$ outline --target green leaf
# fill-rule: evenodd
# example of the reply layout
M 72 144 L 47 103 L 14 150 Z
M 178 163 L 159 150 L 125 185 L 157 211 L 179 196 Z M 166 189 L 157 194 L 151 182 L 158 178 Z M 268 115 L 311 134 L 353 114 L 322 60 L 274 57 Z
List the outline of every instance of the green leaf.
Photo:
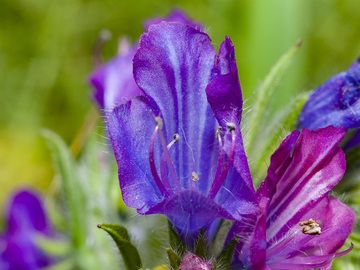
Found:
M 249 126 L 248 135 L 245 141 L 247 148 L 247 152 L 250 156 L 253 150 L 253 146 L 254 146 L 261 122 L 264 118 L 266 109 L 267 109 L 272 96 L 276 88 L 283 77 L 286 71 L 289 67 L 296 53 L 302 45 L 302 41 L 300 40 L 285 53 L 278 61 L 273 67 L 268 74 L 263 82 L 257 90 L 255 103 L 252 107 L 252 112 L 250 116 L 249 122 Z
M 223 250 L 218 256 L 216 260 L 216 269 L 229 269 L 229 268 L 231 264 L 235 248 L 237 243 L 238 243 L 238 239 L 233 239 Z
M 173 270 L 178 270 L 179 267 L 181 262 L 181 259 L 175 251 L 169 248 L 167 249 L 167 253 L 170 265 Z
M 102 224 L 97 227 L 102 229 L 108 233 L 112 238 L 116 244 L 121 254 L 124 261 L 125 265 L 128 270 L 132 270 L 141 269 L 142 265 L 141 259 L 137 249 L 131 242 L 127 229 L 122 226 L 114 224 Z
M 62 139 L 56 134 L 48 130 L 43 130 L 42 134 L 46 141 L 51 151 L 56 168 L 58 173 L 61 177 L 62 183 L 62 189 L 65 200 L 66 207 L 69 214 L 68 221 L 68 228 L 74 247 L 78 248 L 85 244 L 86 238 L 86 231 L 84 229 L 86 222 L 85 214 L 86 212 L 86 205 L 80 182 L 76 170 L 75 162 L 68 148 Z
M 181 258 L 185 253 L 186 249 L 185 246 L 173 225 L 172 225 L 170 221 L 168 221 L 169 239 L 170 246 Z
M 295 129 L 298 119 L 298 117 L 304 105 L 308 98 L 309 93 L 302 93 L 295 97 L 295 98 L 285 110 L 281 111 L 279 116 L 275 117 L 271 124 L 270 122 L 267 127 L 268 132 L 263 132 L 264 135 L 260 141 L 265 143 L 262 148 L 257 151 L 258 155 L 254 155 L 253 160 L 254 167 L 253 168 L 254 176 L 253 178 L 257 185 L 259 181 L 264 175 L 272 154 L 277 148 L 284 137 L 288 133 Z

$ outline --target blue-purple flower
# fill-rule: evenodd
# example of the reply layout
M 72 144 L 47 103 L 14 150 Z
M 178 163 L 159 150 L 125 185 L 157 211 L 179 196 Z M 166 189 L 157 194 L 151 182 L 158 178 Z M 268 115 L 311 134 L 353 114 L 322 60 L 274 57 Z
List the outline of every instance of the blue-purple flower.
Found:
M 236 223 L 230 232 L 229 239 L 236 236 L 240 239 L 236 252 L 236 257 L 237 266 L 243 269 L 261 270 L 268 269 L 330 269 L 332 260 L 336 257 L 343 255 L 348 251 L 338 252 L 351 232 L 355 221 L 355 215 L 353 210 L 329 194 L 345 173 L 345 156 L 339 145 L 345 134 L 344 130 L 332 127 L 328 127 L 314 131 L 305 130 L 292 132 L 281 144 L 277 151 L 273 154 L 267 176 L 257 191 L 257 196 L 261 210 L 261 214 L 255 224 Z
M 53 235 L 52 229 L 45 212 L 43 204 L 39 196 L 31 190 L 20 190 L 12 196 L 6 209 L 5 215 L 5 230 L 2 234 L 0 240 L 0 268 L 3 270 L 34 270 L 41 269 L 50 265 L 53 261 L 53 259 L 46 255 L 36 244 L 36 238 L 40 235 L 49 237 Z
M 349 69 L 336 75 L 327 81 L 311 94 L 308 101 L 305 105 L 299 118 L 299 127 L 304 128 L 312 129 L 312 130 L 331 125 L 337 127 L 341 127 L 347 129 L 360 127 L 360 58 L 351 65 Z M 351 146 L 356 146 L 358 139 L 355 138 L 351 143 Z
M 229 38 L 223 42 L 217 55 L 209 37 L 204 33 L 188 24 L 173 22 L 163 22 L 149 26 L 148 32 L 142 36 L 137 53 L 134 58 L 134 78 L 142 93 L 127 103 L 117 106 L 106 114 L 106 125 L 118 164 L 120 183 L 125 203 L 142 214 L 164 213 L 182 234 L 192 234 L 205 227 L 218 218 L 237 220 L 245 219 L 257 211 L 253 186 L 243 146 L 240 128 L 242 98 L 234 56 L 234 49 Z

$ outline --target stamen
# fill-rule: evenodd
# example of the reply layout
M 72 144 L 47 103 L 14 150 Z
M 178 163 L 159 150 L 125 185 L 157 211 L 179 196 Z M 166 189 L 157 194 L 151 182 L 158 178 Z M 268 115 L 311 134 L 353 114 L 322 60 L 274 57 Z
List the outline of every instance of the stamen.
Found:
M 154 179 L 156 184 L 161 192 L 165 195 L 165 194 L 168 195 L 169 193 L 170 186 L 166 182 L 167 186 L 166 188 L 164 184 L 162 181 L 157 172 L 155 161 L 155 149 L 154 151 L 155 145 L 155 141 L 159 131 L 159 124 L 157 124 L 153 133 L 150 140 L 149 151 L 149 160 L 150 170 Z
M 164 136 L 161 129 L 163 125 L 162 118 L 158 116 L 154 118 L 156 122 L 159 127 L 158 132 L 160 139 L 161 144 L 163 149 L 163 153 L 161 159 L 161 173 L 164 179 L 165 176 L 166 178 L 166 173 L 165 164 L 167 164 L 170 175 L 175 185 L 176 190 L 180 190 L 181 189 L 180 182 L 176 173 L 174 165 L 168 150 Z M 174 145 L 175 141 L 176 134 L 175 133 L 173 143 Z M 170 146 L 173 144 L 169 143 L 171 144 Z
M 310 218 L 309 220 L 303 221 L 298 224 L 301 226 L 303 234 L 314 235 L 320 235 L 321 233 L 321 228 L 319 223 L 314 220 L 315 219 Z
M 235 151 L 236 135 L 235 128 L 235 124 L 231 123 L 228 123 L 227 126 L 228 132 L 232 133 L 231 134 L 231 145 L 230 150 L 226 164 L 223 167 L 223 163 L 225 158 L 225 150 L 223 149 L 223 145 L 220 145 L 220 156 L 218 161 L 218 165 L 213 183 L 210 189 L 208 197 L 213 199 L 216 195 L 220 189 L 225 180 L 229 170 L 234 161 Z M 221 136 L 219 136 L 219 142 L 221 142 Z

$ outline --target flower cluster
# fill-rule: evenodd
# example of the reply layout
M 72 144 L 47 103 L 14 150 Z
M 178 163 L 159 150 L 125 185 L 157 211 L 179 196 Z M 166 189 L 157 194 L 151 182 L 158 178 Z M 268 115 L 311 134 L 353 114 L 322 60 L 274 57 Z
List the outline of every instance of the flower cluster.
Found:
M 350 251 L 339 252 L 352 230 L 356 218 L 353 210 L 329 194 L 345 174 L 345 155 L 339 145 L 345 134 L 345 129 L 360 127 L 359 60 L 346 72 L 341 73 L 330 80 L 312 94 L 299 119 L 299 128 L 286 137 L 272 156 L 267 176 L 258 189 L 254 188 L 243 144 L 241 129 L 242 106 L 243 102 L 233 44 L 228 36 L 221 44 L 217 54 L 209 37 L 197 23 L 193 23 L 178 12 L 165 19 L 155 19 L 146 24 L 147 31 L 133 48 L 123 52 L 114 60 L 96 70 L 90 79 L 95 88 L 94 98 L 103 110 L 107 131 L 117 162 L 121 190 L 125 203 L 142 214 L 165 214 L 177 230 L 189 251 L 193 252 L 199 232 L 205 231 L 209 242 L 216 233 L 220 220 L 233 220 L 233 225 L 228 234 L 225 246 L 235 238 L 237 242 L 232 263 L 234 269 L 330 269 L 333 259 Z M 198 259 L 198 264 L 191 269 L 209 269 L 208 262 Z M 190 257 L 195 256 L 188 252 L 179 268 L 186 269 Z M 359 138 L 358 133 L 351 142 L 354 146 Z

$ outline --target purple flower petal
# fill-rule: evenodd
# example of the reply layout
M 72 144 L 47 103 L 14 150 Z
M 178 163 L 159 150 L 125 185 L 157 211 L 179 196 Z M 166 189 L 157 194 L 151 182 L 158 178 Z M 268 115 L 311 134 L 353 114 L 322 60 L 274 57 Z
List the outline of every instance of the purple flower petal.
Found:
M 110 112 L 106 114 L 106 123 L 107 129 L 115 154 L 118 165 L 119 179 L 124 201 L 129 207 L 136 208 L 141 213 L 146 212 L 149 208 L 158 203 L 163 199 L 163 195 L 154 181 L 150 171 L 149 160 L 149 151 L 151 136 L 156 125 L 153 112 L 141 99 L 134 99 L 131 101 L 115 108 Z M 153 150 L 159 155 L 159 148 Z
M 348 150 L 356 147 L 360 145 L 360 129 L 358 129 L 355 133 L 349 140 L 350 141 L 347 141 L 344 147 L 344 150 Z
M 122 50 L 118 56 L 106 64 L 99 67 L 92 74 L 89 79 L 94 88 L 93 97 L 94 101 L 96 102 L 100 109 L 110 110 L 117 105 L 120 105 L 125 103 L 134 97 L 141 95 L 141 91 L 136 84 L 133 78 L 133 74 L 132 61 L 137 49 L 137 45 L 130 46 L 128 43 L 126 47 L 125 44 L 127 42 L 124 38 L 122 41 Z
M 273 158 L 269 168 L 268 175 L 264 182 L 276 180 L 276 188 L 271 196 L 271 201 L 269 202 L 267 220 L 267 236 L 269 241 L 279 241 L 285 234 L 288 228 L 297 223 L 298 216 L 312 208 L 315 203 L 332 190 L 335 185 L 340 181 L 345 171 L 345 160 L 344 153 L 338 145 L 343 138 L 345 133 L 343 129 L 329 127 L 315 131 L 303 130 L 299 136 L 295 144 L 291 154 L 291 160 L 282 173 L 278 175 L 276 179 L 271 179 L 276 173 L 272 165 Z
M 47 236 L 52 236 L 52 228 L 46 216 L 43 204 L 38 195 L 29 190 L 22 190 L 14 194 L 9 203 L 6 213 L 6 229 L 2 237 L 1 241 L 4 246 L 4 249 L 1 253 L 0 260 L 4 270 L 36 270 L 50 265 L 54 261 L 42 252 L 36 245 L 36 236 L 40 234 Z
M 315 91 L 312 94 L 304 107 L 299 119 L 299 126 L 304 128 L 315 129 L 332 125 L 337 127 L 350 128 L 360 127 L 360 58 L 348 69 L 350 70 L 338 74 L 326 82 Z
M 157 24 L 163 21 L 170 22 L 177 22 L 182 23 L 201 31 L 202 29 L 203 31 L 203 26 L 199 23 L 193 21 L 188 18 L 185 13 L 180 10 L 176 9 L 175 8 L 167 17 L 163 18 L 153 18 L 145 22 L 145 29 L 147 29 L 147 31 L 149 27 L 154 24 Z
M 196 175 L 200 183 L 206 184 L 211 171 L 212 159 L 215 137 L 215 120 L 207 103 L 205 92 L 205 88 L 210 78 L 215 58 L 215 52 L 210 40 L 206 34 L 186 25 L 178 23 L 163 23 L 150 26 L 148 32 L 142 36 L 139 49 L 134 58 L 134 74 L 136 82 L 143 91 L 154 100 L 160 109 L 160 116 L 164 123 L 166 141 L 170 142 L 175 134 L 179 135 L 180 139 L 172 153 L 172 157 L 183 188 L 188 188 L 193 185 L 192 176 Z
M 213 72 L 214 74 L 206 89 L 207 98 L 216 117 L 223 130 L 230 123 L 235 125 L 236 131 L 236 152 L 234 162 L 234 166 L 242 179 L 245 182 L 249 189 L 254 189 L 243 145 L 242 136 L 240 126 L 242 111 L 242 94 L 238 76 L 238 74 L 235 57 L 234 47 L 229 37 L 226 37 L 224 41 L 222 42 Z
M 205 226 L 208 225 L 217 218 L 222 217 L 222 218 L 233 219 L 229 213 L 212 200 L 196 191 L 187 190 L 175 194 L 174 196 L 169 197 L 160 204 L 151 209 L 148 213 L 160 213 L 165 214 L 181 233 L 183 235 L 192 235 Z
M 263 270 L 266 264 L 270 269 L 306 269 L 319 268 L 326 269 L 334 258 L 338 249 L 342 246 L 350 233 L 356 216 L 351 209 L 337 200 L 329 197 L 329 193 L 342 177 L 345 171 L 345 159 L 344 154 L 339 145 L 345 133 L 343 129 L 328 127 L 314 131 L 305 130 L 292 132 L 281 144 L 272 157 L 267 177 L 257 191 L 259 205 L 262 212 L 255 227 L 253 223 L 248 225 L 237 222 L 230 232 L 229 238 L 238 235 L 241 240 L 236 251 L 238 263 L 244 267 L 250 267 L 255 270 Z M 306 227 L 309 222 L 314 227 Z
M 303 233 L 300 225 L 298 224 L 289 228 L 285 239 L 277 241 L 267 248 L 267 254 L 270 258 L 268 260 L 268 265 L 277 269 L 279 263 L 286 265 L 300 265 L 305 264 L 309 265 L 322 264 L 321 267 L 328 266 L 335 257 L 337 251 L 342 247 L 352 230 L 356 218 L 353 210 L 335 198 L 326 196 L 311 209 L 299 218 L 299 222 L 306 220 L 312 219 L 319 223 L 321 228 L 321 235 L 311 235 Z

